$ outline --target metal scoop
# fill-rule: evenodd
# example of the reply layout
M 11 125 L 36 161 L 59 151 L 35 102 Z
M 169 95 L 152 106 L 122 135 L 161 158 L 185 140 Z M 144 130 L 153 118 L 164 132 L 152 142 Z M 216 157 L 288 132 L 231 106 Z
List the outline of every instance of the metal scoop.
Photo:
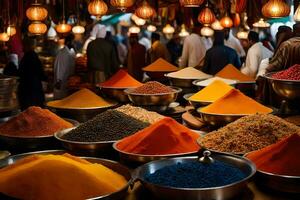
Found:
M 210 164 L 214 162 L 214 160 L 211 156 L 210 158 L 211 152 L 207 150 L 206 149 L 203 153 L 203 157 L 199 158 L 199 162 L 207 164 Z

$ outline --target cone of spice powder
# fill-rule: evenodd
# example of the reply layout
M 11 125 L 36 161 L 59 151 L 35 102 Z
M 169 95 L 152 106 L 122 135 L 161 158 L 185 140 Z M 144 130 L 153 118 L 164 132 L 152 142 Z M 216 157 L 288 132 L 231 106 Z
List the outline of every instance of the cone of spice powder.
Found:
M 175 66 L 171 64 L 165 60 L 161 58 L 158 59 L 154 62 L 146 67 L 143 68 L 143 71 L 150 72 L 173 72 L 178 70 L 179 69 Z
M 182 69 L 178 71 L 170 73 L 167 74 L 168 77 L 182 79 L 207 79 L 211 77 L 213 77 L 212 76 L 194 68 L 195 67 L 188 67 L 183 69 Z
M 132 153 L 144 155 L 166 155 L 173 154 L 190 153 L 198 151 L 200 148 L 196 141 L 200 135 L 192 131 L 186 127 L 180 124 L 173 119 L 168 117 L 163 119 L 140 131 L 119 141 L 116 145 L 117 149 L 128 153 Z
M 227 64 L 222 70 L 218 72 L 215 76 L 227 79 L 231 79 L 240 81 L 241 82 L 254 82 L 255 80 L 253 78 L 246 75 L 241 72 L 235 67 L 231 64 Z

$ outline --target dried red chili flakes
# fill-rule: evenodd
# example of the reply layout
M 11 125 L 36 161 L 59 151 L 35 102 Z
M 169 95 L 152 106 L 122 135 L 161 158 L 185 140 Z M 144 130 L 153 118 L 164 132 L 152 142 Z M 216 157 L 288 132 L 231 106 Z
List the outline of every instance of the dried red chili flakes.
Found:
M 300 65 L 297 64 L 285 70 L 281 71 L 278 72 L 273 74 L 272 77 L 273 78 L 277 79 L 292 80 L 300 80 Z

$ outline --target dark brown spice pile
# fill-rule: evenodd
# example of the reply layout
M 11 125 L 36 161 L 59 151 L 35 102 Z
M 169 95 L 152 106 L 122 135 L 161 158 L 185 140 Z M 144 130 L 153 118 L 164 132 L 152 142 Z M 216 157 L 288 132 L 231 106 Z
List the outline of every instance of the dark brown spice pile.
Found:
M 108 110 L 98 115 L 92 119 L 82 124 L 78 127 L 63 136 L 63 139 L 72 141 L 83 142 L 91 142 L 110 141 L 114 141 L 119 140 L 149 126 L 150 124 L 141 121 L 127 115 L 118 111 L 112 110 Z
M 150 81 L 141 86 L 132 90 L 132 93 L 137 94 L 155 94 L 170 93 L 175 91 L 171 88 L 172 87 L 166 86 L 156 81 Z

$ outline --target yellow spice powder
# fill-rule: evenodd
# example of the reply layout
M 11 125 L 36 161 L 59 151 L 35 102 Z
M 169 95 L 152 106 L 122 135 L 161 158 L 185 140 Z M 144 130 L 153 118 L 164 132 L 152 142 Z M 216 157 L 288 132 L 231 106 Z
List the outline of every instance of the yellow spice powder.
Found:
M 82 89 L 65 98 L 61 100 L 50 101 L 47 105 L 52 107 L 63 108 L 83 108 L 100 107 L 104 107 L 109 106 L 112 104 L 111 103 L 105 100 L 91 91 L 87 89 Z
M 204 102 L 213 102 L 223 96 L 232 89 L 234 88 L 220 80 L 216 80 L 214 81 L 206 87 L 190 97 L 189 100 L 193 101 Z
M 67 200 L 65 199 L 80 200 L 100 196 L 115 192 L 124 187 L 127 183 L 126 179 L 122 176 L 106 167 L 100 164 L 93 164 L 85 160 L 67 154 L 62 155 L 38 155 L 30 156 L 21 160 L 10 166 L 4 168 L 0 170 L 0 192 L 12 197 L 23 199 L 38 200 Z

